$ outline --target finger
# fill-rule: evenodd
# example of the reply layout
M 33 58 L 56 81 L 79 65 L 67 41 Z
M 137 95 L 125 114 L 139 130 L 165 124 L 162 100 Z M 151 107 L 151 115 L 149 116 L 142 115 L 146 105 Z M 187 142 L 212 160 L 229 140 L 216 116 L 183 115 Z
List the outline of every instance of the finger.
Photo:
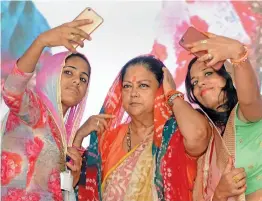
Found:
M 96 125 L 96 129 L 94 130 L 98 131 L 96 132 L 100 134 L 101 133 L 101 129 L 100 125 Z
M 100 119 L 96 117 L 95 117 L 92 122 L 92 124 L 93 130 L 99 133 L 100 133 L 100 126 L 98 126 L 102 123 L 100 123 Z
M 167 81 L 171 80 L 170 79 L 170 73 L 168 69 L 168 68 L 165 67 L 164 71 L 164 75 Z
M 193 48 L 198 46 L 202 46 L 207 44 L 211 42 L 207 39 L 209 38 L 202 40 L 201 40 L 191 43 L 185 45 L 186 48 Z
M 203 51 L 207 51 L 208 49 L 208 45 L 206 44 L 200 44 L 196 46 L 195 46 L 190 49 L 190 52 L 193 54 L 197 52 Z
M 70 156 L 72 161 L 73 161 L 73 164 L 72 164 L 69 162 L 70 164 L 74 166 L 75 168 L 75 170 L 80 170 L 82 165 L 82 158 L 80 154 L 77 150 L 73 149 L 71 153 L 70 152 L 66 152 L 68 153 L 66 154 Z M 72 153 L 73 152 L 75 153 Z
M 228 162 L 224 171 L 223 174 L 227 174 L 227 173 L 231 172 L 233 165 L 233 161 L 232 157 L 229 157 Z
M 247 187 L 245 184 L 244 186 L 238 189 L 234 189 L 232 192 L 233 196 L 240 195 L 244 193 L 246 191 Z
M 207 67 L 213 67 L 217 62 L 218 64 L 219 60 L 216 56 L 212 56 L 214 57 L 208 62 L 206 64 Z M 218 69 L 217 68 L 217 70 L 218 70 Z
M 91 24 L 94 22 L 92 20 L 88 19 L 83 19 L 81 20 L 75 20 L 71 22 L 67 23 L 66 22 L 66 26 L 71 27 L 77 27 L 89 24 Z
M 237 189 L 242 188 L 245 184 L 246 186 L 246 179 L 245 178 L 236 183 L 236 185 Z
M 100 124 L 105 128 L 103 129 L 107 129 L 108 125 L 106 120 L 102 118 L 98 118 L 99 124 L 100 126 Z
M 241 172 L 237 174 L 233 177 L 237 177 L 239 179 L 237 180 L 241 180 L 245 178 L 246 178 L 246 172 Z
M 103 133 L 106 128 L 105 128 L 103 124 L 99 124 L 98 126 L 99 128 L 99 132 L 97 133 L 102 134 Z
M 243 168 L 237 168 L 233 169 L 231 173 L 233 177 L 234 176 L 237 176 L 239 174 L 245 173 L 245 169 Z
M 97 115 L 98 118 L 102 118 L 109 119 L 115 118 L 115 115 L 109 114 L 101 114 Z
M 77 160 L 77 156 L 71 152 L 67 152 L 67 154 L 73 161 L 74 162 L 78 161 Z
M 79 35 L 75 35 L 72 39 L 72 37 L 69 38 L 70 41 L 77 44 L 81 47 L 84 47 L 84 43 L 80 36 Z
M 63 44 L 69 51 L 73 53 L 77 53 L 76 49 L 75 49 L 71 43 L 67 40 L 65 40 L 64 39 Z
M 163 67 L 162 70 L 164 74 L 164 78 L 168 78 L 168 69 L 165 67 Z
M 78 28 L 70 28 L 70 33 L 72 33 L 79 36 L 88 40 L 91 40 L 91 38 L 87 33 L 82 30 Z
M 170 79 L 173 80 L 173 77 L 169 69 L 167 68 L 166 67 L 167 74 Z
M 208 32 L 201 32 L 209 38 L 215 38 L 217 36 L 215 34 Z
M 66 166 L 73 171 L 77 171 L 76 167 L 68 162 L 66 162 Z
M 169 82 L 168 69 L 165 67 L 162 68 L 163 74 L 163 83 L 168 83 Z
M 202 56 L 197 59 L 197 61 L 202 62 L 210 60 L 209 54 L 206 54 Z
M 81 158 L 82 161 L 82 156 L 77 149 L 72 147 L 68 147 L 68 152 L 74 154 L 76 157 Z

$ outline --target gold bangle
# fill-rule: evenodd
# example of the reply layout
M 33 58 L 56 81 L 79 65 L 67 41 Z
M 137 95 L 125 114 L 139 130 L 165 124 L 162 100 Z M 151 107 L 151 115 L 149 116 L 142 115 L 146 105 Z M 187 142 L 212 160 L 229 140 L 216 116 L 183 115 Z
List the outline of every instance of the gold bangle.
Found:
M 243 45 L 243 46 L 245 50 L 244 55 L 239 59 L 230 59 L 230 63 L 231 62 L 233 66 L 237 66 L 247 61 L 249 53 L 249 51 L 247 47 L 248 46 Z

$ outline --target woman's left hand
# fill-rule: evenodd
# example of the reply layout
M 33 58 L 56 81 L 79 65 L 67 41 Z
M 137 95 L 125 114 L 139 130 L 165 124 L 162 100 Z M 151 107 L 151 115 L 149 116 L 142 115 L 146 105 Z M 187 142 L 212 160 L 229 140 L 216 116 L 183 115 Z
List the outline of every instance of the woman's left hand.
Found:
M 163 72 L 163 84 L 164 94 L 167 95 L 167 93 L 171 90 L 176 90 L 176 85 L 174 81 L 174 79 L 172 75 L 169 70 L 165 67 L 162 68 Z
M 68 147 L 67 151 L 67 155 L 71 158 L 72 162 L 68 162 L 66 163 L 67 167 L 71 169 L 71 173 L 73 177 L 73 187 L 75 187 L 79 180 L 81 171 L 82 161 L 82 157 L 80 153 L 75 148 L 69 147 Z
M 213 66 L 220 61 L 224 61 L 227 59 L 239 59 L 244 55 L 242 54 L 246 51 L 243 45 L 243 44 L 236 40 L 227 37 L 221 36 L 216 35 L 211 33 L 205 33 L 206 36 L 208 36 L 208 39 L 195 42 L 191 44 L 186 45 L 187 48 L 189 48 L 191 53 L 194 53 L 202 51 L 206 51 L 208 53 L 198 58 L 198 61 L 205 62 L 207 62 L 206 66 Z

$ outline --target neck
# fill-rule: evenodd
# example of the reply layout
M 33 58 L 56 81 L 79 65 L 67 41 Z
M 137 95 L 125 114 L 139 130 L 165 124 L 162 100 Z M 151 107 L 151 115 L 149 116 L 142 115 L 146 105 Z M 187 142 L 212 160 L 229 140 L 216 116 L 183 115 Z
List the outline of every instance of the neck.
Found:
M 132 132 L 133 130 L 136 134 L 143 133 L 144 133 L 145 129 L 151 128 L 152 127 L 154 123 L 154 119 L 153 114 L 150 115 L 146 114 L 148 115 L 144 115 L 140 117 L 131 117 L 132 119 L 130 125 L 132 129 Z
M 69 108 L 70 107 L 68 107 L 63 104 L 62 103 L 63 116 L 64 117 L 66 113 Z

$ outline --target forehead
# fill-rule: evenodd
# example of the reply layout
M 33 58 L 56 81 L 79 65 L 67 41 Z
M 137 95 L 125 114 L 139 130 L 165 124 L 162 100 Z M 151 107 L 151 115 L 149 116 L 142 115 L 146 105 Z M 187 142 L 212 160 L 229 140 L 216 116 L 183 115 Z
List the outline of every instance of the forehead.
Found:
M 87 62 L 82 58 L 77 56 L 74 56 L 68 59 L 67 60 L 65 63 L 66 66 L 73 66 L 77 68 L 77 70 L 79 70 L 83 72 L 89 73 L 90 68 Z
M 200 62 L 196 61 L 192 66 L 190 72 L 191 77 L 193 77 L 195 75 L 200 73 L 206 69 L 207 69 L 211 68 L 209 66 L 208 68 L 204 62 Z
M 132 65 L 127 68 L 124 78 L 124 80 L 130 80 L 128 81 L 134 80 L 134 79 L 138 81 L 142 79 L 146 79 L 150 80 L 155 79 L 155 77 L 153 73 L 149 70 L 148 70 L 146 66 L 142 64 L 135 64 L 137 65 Z

